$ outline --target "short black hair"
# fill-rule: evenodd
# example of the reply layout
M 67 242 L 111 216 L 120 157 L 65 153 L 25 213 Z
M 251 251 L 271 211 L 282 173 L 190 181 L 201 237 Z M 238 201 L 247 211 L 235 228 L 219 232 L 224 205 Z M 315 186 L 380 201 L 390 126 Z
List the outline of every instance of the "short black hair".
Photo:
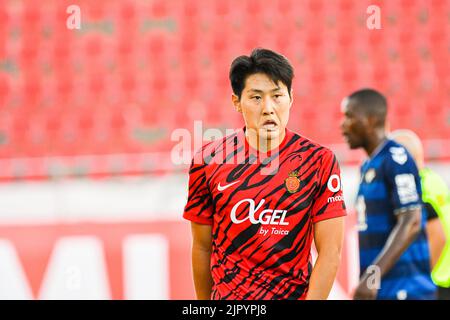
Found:
M 294 69 L 286 57 L 271 50 L 262 48 L 257 48 L 252 51 L 250 56 L 242 55 L 233 60 L 230 68 L 229 77 L 233 92 L 240 99 L 243 90 L 245 86 L 245 82 L 248 76 L 258 73 L 264 73 L 275 83 L 282 82 L 287 88 L 290 96 L 291 92 L 292 80 L 294 76 Z
M 378 125 L 384 126 L 387 114 L 387 99 L 379 92 L 373 89 L 366 88 L 353 92 L 348 98 L 351 100 L 355 101 L 357 108 L 361 111 L 367 116 L 373 116 L 379 119 Z

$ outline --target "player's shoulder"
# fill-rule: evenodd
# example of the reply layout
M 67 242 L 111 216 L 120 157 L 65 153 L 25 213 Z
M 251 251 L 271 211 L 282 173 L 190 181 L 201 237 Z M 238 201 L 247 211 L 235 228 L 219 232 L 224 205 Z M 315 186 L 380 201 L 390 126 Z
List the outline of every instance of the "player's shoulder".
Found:
M 400 144 L 393 140 L 389 139 L 386 142 L 384 147 L 381 153 L 381 155 L 388 164 L 399 165 L 401 166 L 415 163 L 413 158 L 406 148 Z
M 310 138 L 293 131 L 288 130 L 288 138 L 289 136 L 291 142 L 287 142 L 302 148 L 305 151 L 316 154 L 319 156 L 334 155 L 333 151 L 327 147 L 317 142 Z
M 392 179 L 398 175 L 412 175 L 416 178 L 420 180 L 418 169 L 415 160 L 405 147 L 392 140 L 388 140 L 385 144 L 382 151 L 380 153 L 381 160 L 381 164 L 380 169 L 388 179 Z
M 197 149 L 194 154 L 192 161 L 193 164 L 201 164 L 207 166 L 214 162 L 213 159 L 218 156 L 223 156 L 223 151 L 227 149 L 226 145 L 236 145 L 243 134 L 242 129 L 238 129 L 229 133 L 223 137 L 209 141 L 204 142 L 201 148 Z
M 319 166 L 323 164 L 328 164 L 332 165 L 337 160 L 334 152 L 329 148 L 319 143 L 308 137 L 306 137 L 296 132 L 290 131 L 289 134 L 290 139 L 295 143 L 296 150 L 302 150 L 303 159 L 315 163 Z

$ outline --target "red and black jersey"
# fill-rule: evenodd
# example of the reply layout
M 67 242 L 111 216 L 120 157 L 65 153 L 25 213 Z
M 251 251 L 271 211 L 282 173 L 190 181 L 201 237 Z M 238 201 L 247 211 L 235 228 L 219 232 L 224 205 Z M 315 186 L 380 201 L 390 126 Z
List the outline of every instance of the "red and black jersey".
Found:
M 330 150 L 286 129 L 286 136 L 278 148 L 262 156 L 249 146 L 245 136 L 245 127 L 222 139 L 206 144 L 194 157 L 189 173 L 189 194 L 183 217 L 196 223 L 212 225 L 212 244 L 211 271 L 214 282 L 211 299 L 304 299 L 308 290 L 309 279 L 312 270 L 311 257 L 311 246 L 313 238 L 313 224 L 319 221 L 346 215 L 345 206 L 343 199 L 339 165 L 334 155 Z

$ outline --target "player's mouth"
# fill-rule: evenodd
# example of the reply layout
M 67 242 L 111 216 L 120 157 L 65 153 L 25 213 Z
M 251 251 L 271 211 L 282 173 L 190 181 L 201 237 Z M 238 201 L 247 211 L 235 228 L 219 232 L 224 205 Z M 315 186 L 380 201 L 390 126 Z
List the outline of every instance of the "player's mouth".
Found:
M 347 132 L 343 132 L 342 135 L 345 142 L 350 145 L 351 143 L 352 145 L 352 140 L 351 135 Z
M 353 149 L 354 147 L 355 149 L 355 141 L 353 136 L 352 138 L 352 135 L 348 133 L 343 133 L 343 137 L 345 141 L 349 146 L 349 147 Z
M 277 124 L 274 120 L 267 120 L 263 123 L 262 128 L 269 131 L 277 130 L 278 125 Z

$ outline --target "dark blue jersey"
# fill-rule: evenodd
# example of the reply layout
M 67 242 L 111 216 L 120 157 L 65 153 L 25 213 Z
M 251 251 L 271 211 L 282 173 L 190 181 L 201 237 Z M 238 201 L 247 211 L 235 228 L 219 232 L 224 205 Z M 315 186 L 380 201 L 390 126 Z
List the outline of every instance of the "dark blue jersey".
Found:
M 420 178 L 415 162 L 407 150 L 397 143 L 391 140 L 386 140 L 361 167 L 361 179 L 356 206 L 358 214 L 359 242 L 360 252 L 360 266 L 361 274 L 369 267 L 380 253 L 385 245 L 389 236 L 396 224 L 398 214 L 413 208 L 422 208 L 422 219 L 421 230 L 418 236 L 402 255 L 393 267 L 381 280 L 381 287 L 378 293 L 378 299 L 434 299 L 436 288 L 431 279 L 430 272 L 430 258 L 427 238 L 425 232 L 425 226 L 426 220 L 425 211 L 422 207 Z

